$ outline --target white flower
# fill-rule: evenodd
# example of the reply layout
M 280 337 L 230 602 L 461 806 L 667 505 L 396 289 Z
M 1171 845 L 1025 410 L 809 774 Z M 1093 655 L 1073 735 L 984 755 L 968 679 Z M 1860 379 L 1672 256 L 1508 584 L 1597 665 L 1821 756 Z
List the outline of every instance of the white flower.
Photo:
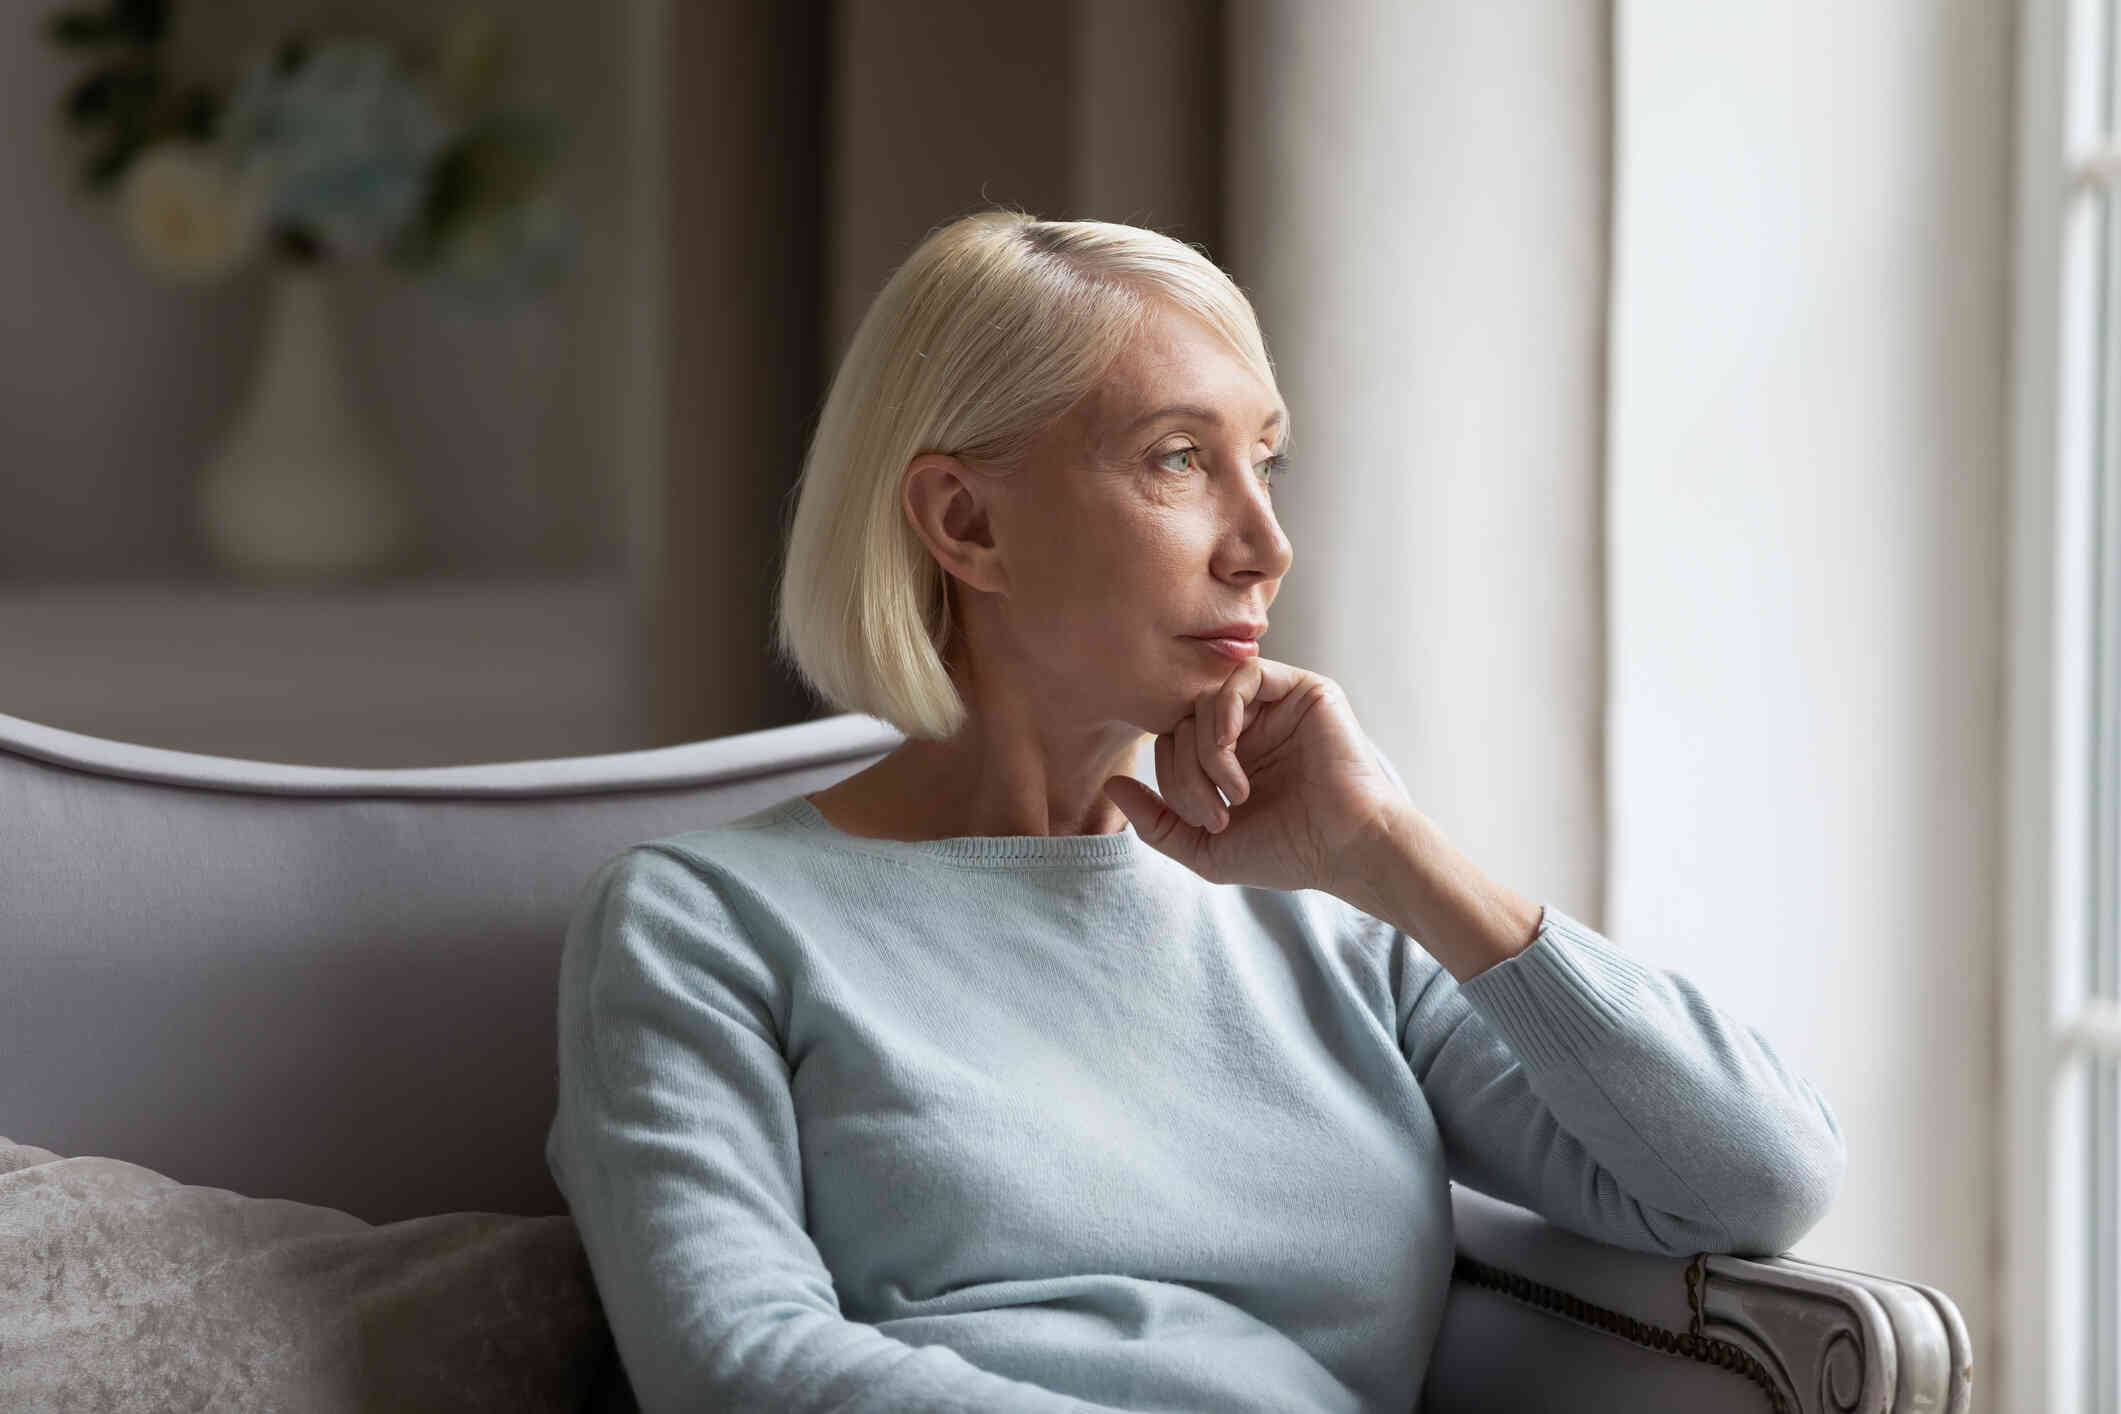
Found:
M 198 282 L 220 277 L 247 260 L 264 237 L 265 194 L 259 183 L 234 170 L 210 145 L 167 139 L 148 146 L 127 165 L 117 197 L 123 229 L 141 260 L 151 271 L 168 278 Z

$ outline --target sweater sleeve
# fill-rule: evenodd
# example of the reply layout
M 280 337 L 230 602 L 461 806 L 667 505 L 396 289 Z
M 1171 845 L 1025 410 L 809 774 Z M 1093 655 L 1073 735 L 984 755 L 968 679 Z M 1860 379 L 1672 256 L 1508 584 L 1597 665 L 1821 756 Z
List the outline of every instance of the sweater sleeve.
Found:
M 1439 1124 L 1452 1177 L 1601 1242 L 1671 1255 L 1707 1251 L 1765 1255 L 1784 1253 L 1822 1217 L 1838 1193 L 1846 1166 L 1846 1141 L 1823 1095 L 1779 1057 L 1759 1032 L 1721 1013 L 1685 976 L 1645 965 L 1579 921 L 1548 905 L 1534 940 L 1524 951 L 1461 982 L 1400 934 L 1399 1041 Z
M 720 878 L 703 863 L 659 845 L 637 845 L 602 866 L 578 896 L 563 949 L 558 1006 L 559 1099 L 546 1144 L 547 1163 L 574 1216 L 616 1344 L 643 1414 L 730 1409 L 885 1414 L 895 1411 L 1019 1411 L 1023 1414 L 1068 1414 L 1095 1406 L 984 1370 L 942 1345 L 914 1346 L 842 1316 L 829 1270 L 806 1230 L 795 1113 L 782 1037 L 788 1001 L 783 967 L 747 941 Z

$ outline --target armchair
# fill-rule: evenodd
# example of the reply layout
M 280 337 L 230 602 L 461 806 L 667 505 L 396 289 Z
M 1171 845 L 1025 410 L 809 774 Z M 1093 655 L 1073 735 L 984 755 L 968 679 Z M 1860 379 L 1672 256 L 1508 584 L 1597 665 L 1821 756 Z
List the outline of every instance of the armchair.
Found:
M 337 1209 L 374 1225 L 448 1213 L 566 1214 L 541 1153 L 554 1095 L 554 993 L 562 932 L 575 892 L 597 864 L 630 844 L 740 815 L 853 774 L 901 740 L 885 723 L 850 715 L 656 750 L 602 756 L 407 770 L 356 770 L 253 762 L 124 745 L 0 715 L 0 1064 L 0 1135 L 64 1155 L 110 1155 L 192 1184 Z M 1454 1184 L 1459 1265 L 1422 1399 L 1423 1410 L 1593 1410 L 1966 1411 L 1971 1391 L 1969 1340 L 1951 1299 L 1927 1287 L 1787 1258 L 1662 1257 L 1610 1248 L 1548 1225 L 1538 1216 Z M 632 1409 L 622 1372 L 607 1354 L 589 1408 Z

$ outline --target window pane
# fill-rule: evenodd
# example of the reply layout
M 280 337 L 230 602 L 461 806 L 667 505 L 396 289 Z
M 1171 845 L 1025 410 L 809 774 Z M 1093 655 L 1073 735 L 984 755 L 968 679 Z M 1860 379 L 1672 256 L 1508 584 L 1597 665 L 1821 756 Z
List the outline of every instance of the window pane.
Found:
M 2108 186 L 2098 194 L 2096 393 L 2092 406 L 2094 426 L 2093 502 L 2095 600 L 2092 686 L 2093 768 L 2090 887 L 2085 987 L 2089 997 L 2110 999 L 2121 993 L 2121 493 L 2116 463 L 2121 463 L 2121 233 L 2116 232 L 2117 196 Z M 2099 1057 L 2090 1066 L 2088 1133 L 2090 1166 L 2087 1221 L 2088 1411 L 2121 1411 L 2121 1271 L 2117 1271 L 2117 1229 L 2121 1229 L 2121 1091 L 2114 1057 Z M 2098 7 L 2096 129 L 2111 144 L 2116 132 L 2117 61 L 2116 0 L 2102 0 Z
M 2110 1055 L 2096 1058 L 2090 1068 L 2089 1087 L 2095 1118 L 2092 1128 L 2091 1243 L 2087 1265 L 2092 1287 L 2090 1309 L 2092 1371 L 2088 1387 L 2090 1410 L 2111 1411 L 2121 1408 L 2116 1392 L 2121 1389 L 2121 1302 L 2117 1302 L 2117 1246 L 2121 1246 L 2121 1193 L 2117 1193 L 2116 1179 L 2121 1173 L 2121 1061 Z
M 2088 408 L 2094 451 L 2091 471 L 2094 581 L 2091 724 L 2093 748 L 2090 838 L 2094 854 L 2088 875 L 2091 891 L 2085 983 L 2088 997 L 2113 998 L 2121 988 L 2121 855 L 2121 493 L 2121 358 L 2121 214 L 2121 190 L 2103 183 L 2084 198 L 2096 206 L 2093 237 L 2098 275 L 2089 294 L 2095 303 L 2094 394 Z M 2103 53 L 2097 102 L 2101 132 L 2113 133 L 2118 91 L 2115 63 L 2121 60 L 2114 22 L 2121 0 L 2101 0 Z

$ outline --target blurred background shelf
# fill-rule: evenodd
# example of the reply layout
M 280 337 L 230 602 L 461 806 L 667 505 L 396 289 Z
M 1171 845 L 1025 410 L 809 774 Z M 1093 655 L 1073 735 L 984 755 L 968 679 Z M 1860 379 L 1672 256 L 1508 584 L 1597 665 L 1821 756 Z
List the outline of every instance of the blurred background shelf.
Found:
M 186 582 L 0 586 L 0 713 L 99 737 L 217 755 L 321 765 L 410 767 L 601 753 L 647 746 L 637 619 L 623 572 L 607 570 L 285 588 Z

